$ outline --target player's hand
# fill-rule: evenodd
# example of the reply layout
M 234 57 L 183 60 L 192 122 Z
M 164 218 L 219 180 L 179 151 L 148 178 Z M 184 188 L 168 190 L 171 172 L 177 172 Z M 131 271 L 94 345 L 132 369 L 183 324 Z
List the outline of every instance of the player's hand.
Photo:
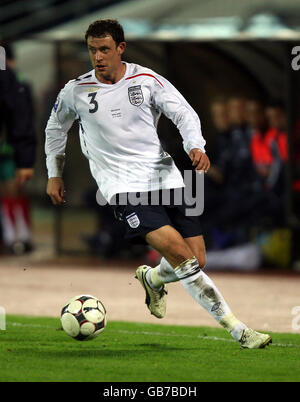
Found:
M 34 174 L 34 169 L 32 168 L 18 168 L 16 172 L 17 185 L 20 187 L 26 182 L 32 178 Z
M 206 173 L 207 173 L 210 167 L 210 163 L 209 159 L 206 154 L 199 149 L 195 148 L 194 148 L 190 151 L 189 156 L 193 163 L 192 164 L 196 171 L 201 170 L 202 170 Z
M 53 204 L 56 205 L 60 205 L 65 203 L 66 202 L 65 197 L 65 193 L 66 193 L 63 180 L 59 177 L 53 177 L 48 180 L 47 189 L 47 193 L 51 199 Z

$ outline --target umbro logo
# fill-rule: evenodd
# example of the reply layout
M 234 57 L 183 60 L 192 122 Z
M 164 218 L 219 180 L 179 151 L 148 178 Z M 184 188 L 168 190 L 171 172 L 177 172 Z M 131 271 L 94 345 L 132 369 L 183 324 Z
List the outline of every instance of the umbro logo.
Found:
M 214 304 L 211 309 L 212 312 L 218 310 L 221 304 L 221 302 L 218 302 Z

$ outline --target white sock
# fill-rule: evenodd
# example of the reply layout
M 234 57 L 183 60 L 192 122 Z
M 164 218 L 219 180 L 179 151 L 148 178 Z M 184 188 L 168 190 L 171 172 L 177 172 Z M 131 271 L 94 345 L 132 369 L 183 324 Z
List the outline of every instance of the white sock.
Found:
M 158 271 L 154 268 L 147 270 L 147 272 L 145 278 L 148 284 L 153 290 L 158 291 L 159 291 L 164 283 L 161 279 L 157 272 Z
M 163 256 L 162 258 L 159 265 L 154 268 L 155 269 L 156 269 L 159 276 L 163 282 L 164 283 L 168 283 L 175 282 L 179 281 L 179 279 L 175 272 L 175 270 L 170 264 Z
M 192 297 L 221 325 L 232 335 L 235 340 L 240 340 L 243 330 L 247 328 L 244 324 L 237 319 L 232 313 L 229 307 L 221 294 L 211 279 L 202 271 L 196 258 L 194 257 L 185 261 L 177 267 L 175 269 L 176 274 L 179 278 L 183 286 Z
M 179 279 L 176 274 L 174 269 L 164 257 L 162 257 L 160 264 L 154 268 L 148 271 L 146 275 L 146 279 L 150 287 L 154 290 L 159 290 L 163 284 L 173 282 L 179 281 Z

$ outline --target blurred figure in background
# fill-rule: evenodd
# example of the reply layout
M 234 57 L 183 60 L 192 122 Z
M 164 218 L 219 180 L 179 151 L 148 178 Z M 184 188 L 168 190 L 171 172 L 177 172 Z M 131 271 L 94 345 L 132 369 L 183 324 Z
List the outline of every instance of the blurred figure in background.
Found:
M 283 224 L 283 197 L 282 197 L 284 185 L 284 166 L 288 156 L 287 143 L 287 136 L 285 132 L 286 121 L 283 106 L 278 103 L 272 103 L 266 108 L 260 100 L 255 99 L 248 101 L 247 108 L 247 113 L 248 121 L 253 131 L 250 145 L 252 158 L 258 177 L 258 183 L 256 195 L 257 200 L 262 199 L 259 205 L 260 217 L 262 219 L 268 218 L 271 224 Z
M 219 186 L 223 184 L 226 173 L 225 171 L 229 154 L 228 145 L 230 133 L 229 132 L 229 126 L 228 110 L 225 98 L 220 97 L 213 102 L 211 106 L 211 115 L 212 121 L 215 129 L 214 138 L 215 136 L 214 146 L 210 153 L 211 158 L 214 162 L 207 174 L 212 181 Z
M 266 114 L 270 128 L 271 129 L 275 130 L 274 137 L 276 137 L 276 141 L 278 145 L 278 151 L 282 160 L 287 162 L 288 156 L 288 149 L 287 126 L 287 118 L 283 102 L 279 101 L 273 101 L 268 104 L 266 110 Z
M 33 250 L 32 242 L 30 218 L 30 209 L 28 197 L 24 193 L 20 187 L 34 175 L 33 167 L 35 156 L 35 147 L 36 143 L 33 125 L 33 112 L 31 91 L 28 85 L 20 81 L 14 73 L 15 64 L 12 49 L 8 44 L 2 44 L 6 52 L 6 61 L 7 69 L 4 80 L 8 85 L 8 72 L 11 84 L 7 90 L 8 98 L 8 102 L 4 103 L 0 109 L 0 193 L 1 197 L 0 206 L 1 212 L 2 242 L 5 250 L 18 255 Z
M 246 127 L 246 99 L 244 95 L 234 95 L 229 98 L 227 104 L 228 110 L 228 114 L 229 122 L 231 126 L 231 128 L 241 128 L 241 129 Z
M 285 133 L 286 131 L 286 123 L 287 125 L 285 108 L 283 102 L 279 100 L 273 100 L 267 104 L 266 110 L 266 114 L 269 124 L 270 127 L 276 129 L 278 133 Z
M 228 99 L 228 109 L 230 125 L 230 152 L 229 165 L 228 186 L 231 195 L 236 189 L 242 195 L 252 189 L 253 177 L 253 168 L 250 151 L 250 142 L 252 133 L 246 118 L 246 105 L 247 103 L 245 98 L 241 96 L 236 96 Z
M 220 96 L 213 101 L 210 108 L 211 118 L 214 128 L 214 142 L 212 147 L 209 151 L 210 157 L 212 162 L 211 167 L 205 178 L 205 189 L 204 193 L 205 199 L 205 213 L 202 218 L 204 227 L 208 236 L 207 243 L 208 241 L 207 248 L 214 247 L 215 246 L 209 243 L 215 243 L 214 239 L 214 235 L 216 231 L 215 217 L 216 211 L 220 209 L 224 205 L 225 187 L 226 178 L 228 173 L 227 169 L 230 156 L 229 142 L 230 138 L 229 123 L 226 98 Z
M 211 229 L 212 243 L 213 247 L 207 252 L 207 270 L 219 269 L 223 269 L 252 271 L 258 269 L 261 264 L 261 253 L 259 247 L 255 244 L 251 243 L 249 233 L 253 222 L 252 215 L 257 200 L 253 199 L 256 175 L 252 161 L 250 150 L 250 144 L 252 131 L 247 122 L 246 108 L 247 102 L 243 96 L 233 96 L 223 106 L 227 116 L 227 127 L 226 142 L 223 142 L 218 159 L 219 166 L 222 166 L 222 179 L 223 183 L 220 193 L 222 201 L 211 216 L 212 230 Z
M 246 99 L 242 97 L 232 97 L 227 103 L 228 117 L 231 124 L 227 141 L 220 152 L 223 157 L 223 167 L 222 171 L 223 185 L 221 193 L 221 203 L 215 214 L 211 214 L 212 236 L 215 247 L 207 254 L 207 269 L 220 268 L 240 269 L 253 270 L 258 268 L 262 262 L 261 241 L 269 241 L 269 247 L 276 251 L 271 236 L 258 238 L 256 243 L 250 242 L 250 234 L 253 229 L 273 229 L 283 224 L 284 220 L 283 210 L 284 166 L 288 156 L 287 149 L 286 121 L 285 110 L 279 102 L 272 102 L 267 107 L 258 99 Z
M 251 129 L 249 127 L 246 120 L 246 100 L 242 95 L 233 96 L 227 101 L 226 108 L 228 115 L 227 131 L 226 140 L 220 153 L 218 159 L 219 166 L 222 166 L 222 185 L 221 196 L 222 202 L 219 208 L 215 212 L 211 222 L 214 227 L 213 232 L 213 241 L 216 249 L 220 249 L 232 246 L 246 242 L 248 238 L 248 212 L 252 209 L 252 205 L 249 201 L 249 195 L 253 193 L 253 188 L 255 173 L 253 166 L 250 150 Z
M 294 132 L 293 135 L 292 154 L 293 172 L 294 170 L 293 179 L 293 189 L 297 198 L 296 203 L 295 201 L 296 212 L 299 216 L 300 214 L 300 201 L 299 203 L 300 195 L 300 120 L 297 120 L 295 126 Z

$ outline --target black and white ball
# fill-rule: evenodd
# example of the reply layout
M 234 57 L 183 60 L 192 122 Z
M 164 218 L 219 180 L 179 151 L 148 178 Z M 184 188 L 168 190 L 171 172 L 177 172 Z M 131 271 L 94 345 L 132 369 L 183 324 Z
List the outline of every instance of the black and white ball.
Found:
M 106 309 L 100 300 L 90 295 L 80 295 L 72 298 L 63 306 L 61 313 L 61 322 L 63 330 L 71 337 L 77 340 L 88 340 L 96 338 L 104 329 L 106 325 Z

